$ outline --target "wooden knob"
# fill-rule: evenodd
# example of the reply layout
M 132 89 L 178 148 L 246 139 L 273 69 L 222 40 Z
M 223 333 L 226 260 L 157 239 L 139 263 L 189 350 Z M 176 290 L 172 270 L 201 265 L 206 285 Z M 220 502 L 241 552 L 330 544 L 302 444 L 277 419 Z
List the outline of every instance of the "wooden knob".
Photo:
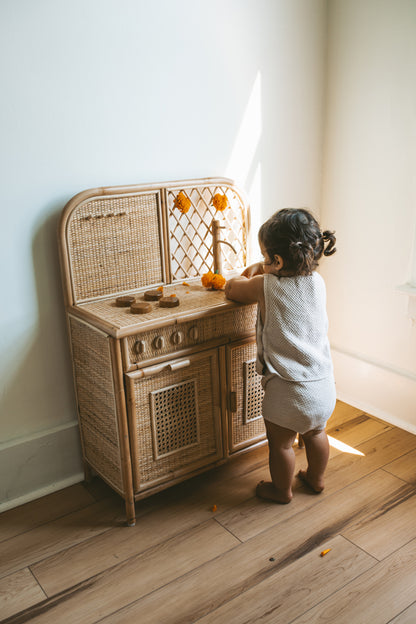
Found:
M 144 295 L 144 299 L 147 301 L 159 301 L 163 296 L 163 292 L 160 290 L 148 290 L 150 291 L 145 291 Z
M 155 338 L 153 343 L 155 348 L 157 349 L 161 349 L 164 348 L 165 344 L 165 340 L 164 336 L 160 335 Z
M 130 307 L 132 303 L 136 302 L 135 301 L 135 297 L 133 296 L 121 296 L 117 298 L 116 299 L 116 306 L 119 307 Z
M 192 326 L 189 330 L 189 336 L 191 339 L 192 340 L 197 340 L 199 336 L 199 330 L 197 326 Z
M 146 352 L 146 342 L 143 340 L 137 340 L 134 346 L 134 349 L 137 355 L 138 355 L 142 354 Z
M 152 311 L 152 307 L 150 303 L 142 302 L 135 302 L 130 306 L 131 313 L 136 314 L 144 314 Z
M 171 337 L 171 340 L 174 345 L 178 345 L 182 343 L 184 338 L 184 336 L 183 332 L 179 331 L 177 331 L 173 333 Z
M 178 297 L 174 296 L 170 296 L 166 297 L 162 297 L 159 302 L 160 307 L 170 308 L 173 307 L 179 306 L 180 303 Z

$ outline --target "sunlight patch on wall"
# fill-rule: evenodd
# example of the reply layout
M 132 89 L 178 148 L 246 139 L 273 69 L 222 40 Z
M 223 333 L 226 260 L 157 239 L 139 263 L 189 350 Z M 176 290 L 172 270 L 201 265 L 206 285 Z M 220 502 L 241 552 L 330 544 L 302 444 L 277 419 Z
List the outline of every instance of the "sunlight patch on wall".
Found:
M 250 202 L 250 228 L 248 240 L 248 254 L 249 262 L 261 261 L 261 255 L 257 237 L 260 226 L 262 222 L 261 214 L 262 198 L 261 191 L 262 187 L 261 168 L 261 163 L 258 162 L 252 182 L 247 190 Z
M 251 206 L 249 250 L 249 259 L 258 254 L 257 235 L 261 220 L 261 164 L 258 158 L 258 150 L 262 132 L 261 95 L 261 74 L 258 70 L 248 101 L 232 150 L 225 174 L 232 179 L 247 192 Z
M 243 118 L 231 153 L 226 172 L 227 176 L 233 177 L 237 183 L 244 187 L 247 182 L 250 171 L 253 167 L 253 163 L 262 132 L 261 101 L 261 75 L 259 71 L 256 76 Z

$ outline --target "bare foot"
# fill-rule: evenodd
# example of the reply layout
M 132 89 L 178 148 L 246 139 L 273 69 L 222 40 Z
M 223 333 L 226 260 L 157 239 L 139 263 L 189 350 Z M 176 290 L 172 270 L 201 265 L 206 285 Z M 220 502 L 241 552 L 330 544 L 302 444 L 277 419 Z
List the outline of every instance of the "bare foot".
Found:
M 310 480 L 307 474 L 307 471 L 301 470 L 300 469 L 296 476 L 309 488 L 315 493 L 321 493 L 325 486 L 319 483 L 315 483 Z
M 292 499 L 292 493 L 289 494 L 281 492 L 275 488 L 272 482 L 260 481 L 256 488 L 256 495 L 260 498 L 275 502 L 281 504 L 285 504 L 289 503 Z

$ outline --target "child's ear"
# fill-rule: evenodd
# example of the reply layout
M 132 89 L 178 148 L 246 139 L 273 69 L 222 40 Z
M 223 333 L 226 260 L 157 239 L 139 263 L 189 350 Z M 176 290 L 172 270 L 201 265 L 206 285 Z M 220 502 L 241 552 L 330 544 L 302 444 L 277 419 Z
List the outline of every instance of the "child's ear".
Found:
M 277 269 L 281 270 L 282 269 L 284 264 L 283 261 L 282 257 L 279 255 L 275 254 L 274 257 L 274 265 L 275 265 Z

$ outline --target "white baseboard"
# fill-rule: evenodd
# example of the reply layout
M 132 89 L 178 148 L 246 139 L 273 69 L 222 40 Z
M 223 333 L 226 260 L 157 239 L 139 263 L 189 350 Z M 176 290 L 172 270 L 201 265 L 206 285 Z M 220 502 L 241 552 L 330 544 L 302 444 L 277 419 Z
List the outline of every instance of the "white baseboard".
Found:
M 360 354 L 348 351 L 333 345 L 331 350 L 334 364 L 337 393 L 337 397 L 341 400 L 387 422 L 410 432 L 416 434 L 416 375 L 369 359 Z
M 68 478 L 57 482 L 52 483 L 39 489 L 30 491 L 24 495 L 1 502 L 0 503 L 0 513 L 27 503 L 70 486 L 83 481 L 84 477 L 84 472 L 80 472 Z
M 0 445 L 0 512 L 7 510 L 83 480 L 83 469 L 78 424 L 74 421 L 33 435 L 15 439 Z

